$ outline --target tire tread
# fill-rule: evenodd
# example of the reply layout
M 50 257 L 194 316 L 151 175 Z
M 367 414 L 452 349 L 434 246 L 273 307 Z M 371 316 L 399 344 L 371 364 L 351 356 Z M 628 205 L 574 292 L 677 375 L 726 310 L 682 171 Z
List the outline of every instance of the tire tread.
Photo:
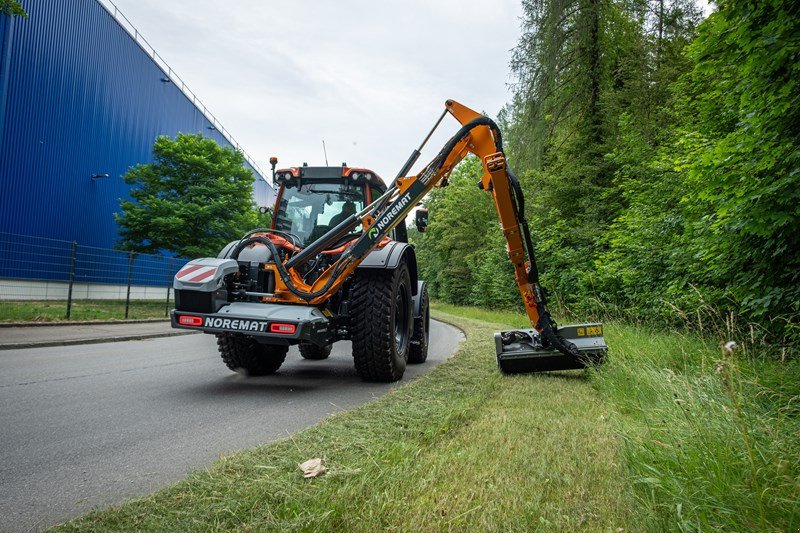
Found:
M 403 265 L 393 270 L 385 270 L 379 269 L 358 271 L 351 292 L 351 332 L 354 362 L 357 373 L 366 381 L 391 382 L 401 379 L 405 370 L 405 365 L 396 365 L 391 355 L 394 349 L 395 338 L 391 322 L 391 311 L 394 304 L 394 284 L 403 281 L 400 277 L 404 276 L 407 287 L 410 283 L 407 265 Z
M 288 351 L 288 346 L 268 345 L 261 344 L 251 337 L 238 334 L 225 334 L 217 334 L 218 349 L 224 362 L 228 368 L 236 372 L 243 372 L 248 375 L 257 376 L 272 374 L 278 370 L 283 363 Z

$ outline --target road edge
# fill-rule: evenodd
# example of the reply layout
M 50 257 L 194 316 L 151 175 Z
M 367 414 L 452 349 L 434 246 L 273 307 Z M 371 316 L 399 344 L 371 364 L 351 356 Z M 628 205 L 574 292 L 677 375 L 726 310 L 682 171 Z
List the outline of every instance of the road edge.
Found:
M 201 332 L 189 331 L 170 331 L 170 332 L 104 337 L 81 339 L 60 340 L 4 344 L 0 344 L 0 351 L 20 349 L 27 349 L 51 347 L 94 344 L 133 341 L 177 336 L 197 334 Z

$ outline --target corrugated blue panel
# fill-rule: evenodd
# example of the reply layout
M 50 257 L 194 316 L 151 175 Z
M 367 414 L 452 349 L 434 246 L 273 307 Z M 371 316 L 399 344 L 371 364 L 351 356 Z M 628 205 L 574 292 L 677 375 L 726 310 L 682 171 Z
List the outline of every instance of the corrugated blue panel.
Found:
M 128 188 L 120 178 L 131 166 L 152 161 L 151 148 L 156 135 L 200 132 L 224 145 L 230 145 L 174 83 L 162 83 L 165 73 L 96 0 L 27 0 L 24 5 L 30 17 L 11 21 L 0 15 L 0 43 L 4 43 L 2 53 L 11 60 L 0 76 L 8 78 L 8 86 L 0 98 L 0 231 L 74 241 L 84 245 L 113 247 L 119 238 L 112 214 L 119 210 L 119 199 L 128 196 Z M 273 191 L 259 178 L 254 193 L 260 206 L 266 204 Z M 106 173 L 109 178 L 91 179 Z
M 133 285 L 170 286 L 175 272 L 186 263 L 186 259 L 145 254 L 135 254 L 132 261 L 129 253 L 103 248 L 81 245 L 75 246 L 72 242 L 45 238 L 16 235 L 0 232 L 0 278 L 22 278 L 26 279 L 68 282 L 73 272 L 75 282 L 81 283 L 123 285 L 127 283 L 129 276 Z M 5 296 L 13 296 L 15 294 L 6 292 Z

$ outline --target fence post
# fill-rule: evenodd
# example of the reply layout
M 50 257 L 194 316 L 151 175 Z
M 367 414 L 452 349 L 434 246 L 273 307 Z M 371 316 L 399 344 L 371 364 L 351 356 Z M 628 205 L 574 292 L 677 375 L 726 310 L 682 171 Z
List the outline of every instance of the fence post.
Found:
M 77 247 L 77 242 L 73 240 L 70 259 L 69 281 L 68 296 L 66 314 L 66 319 L 70 319 L 71 314 L 72 300 L 73 288 L 75 276 L 75 270 Z
M 129 316 L 130 292 L 132 283 L 133 265 L 135 257 L 135 253 L 130 251 L 129 256 L 128 274 L 127 283 L 127 289 L 125 309 L 125 318 L 126 320 Z
M 172 277 L 171 272 L 174 259 L 170 258 L 168 263 L 167 276 L 167 291 L 166 295 L 165 318 L 169 317 L 170 297 L 170 292 L 172 285 Z

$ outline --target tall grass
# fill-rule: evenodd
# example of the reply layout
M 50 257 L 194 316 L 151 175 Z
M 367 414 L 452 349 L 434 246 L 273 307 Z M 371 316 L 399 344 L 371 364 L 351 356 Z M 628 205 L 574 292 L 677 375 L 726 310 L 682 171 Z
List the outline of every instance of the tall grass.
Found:
M 641 504 L 641 520 L 650 530 L 749 529 L 788 531 L 800 528 L 800 365 L 795 361 L 783 362 L 745 354 L 725 353 L 717 343 L 694 336 L 641 331 L 642 329 L 611 324 L 606 330 L 612 354 L 604 368 L 594 373 L 593 382 L 601 393 L 613 403 L 617 425 L 625 443 L 624 450 L 629 473 L 636 486 Z
M 638 502 L 635 517 L 641 530 L 658 531 L 732 530 L 797 531 L 800 527 L 800 364 L 779 348 L 769 351 L 756 334 L 749 338 L 749 329 L 730 322 L 698 319 L 690 332 L 667 331 L 662 328 L 607 322 L 604 333 L 611 352 L 604 366 L 591 372 L 591 382 L 611 407 L 614 425 L 621 438 L 626 471 Z M 437 305 L 440 310 L 482 320 L 505 323 L 512 327 L 529 327 L 525 314 Z M 727 354 L 720 344 L 738 334 L 741 348 Z

